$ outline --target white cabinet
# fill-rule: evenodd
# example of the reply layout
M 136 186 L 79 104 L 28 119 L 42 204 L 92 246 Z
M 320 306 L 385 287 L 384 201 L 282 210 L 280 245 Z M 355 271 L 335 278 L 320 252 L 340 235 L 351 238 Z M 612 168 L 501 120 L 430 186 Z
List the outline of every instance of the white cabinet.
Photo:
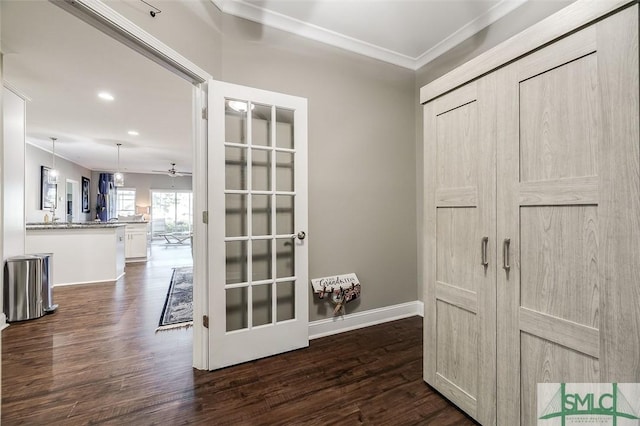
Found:
M 112 224 L 70 226 L 61 225 L 39 226 L 27 225 L 25 247 L 26 253 L 52 253 L 52 282 L 54 286 L 66 285 L 115 282 L 124 274 L 125 262 L 125 231 L 124 226 Z
M 127 224 L 125 232 L 125 257 L 128 262 L 133 261 L 143 261 L 147 260 L 147 223 L 135 224 Z

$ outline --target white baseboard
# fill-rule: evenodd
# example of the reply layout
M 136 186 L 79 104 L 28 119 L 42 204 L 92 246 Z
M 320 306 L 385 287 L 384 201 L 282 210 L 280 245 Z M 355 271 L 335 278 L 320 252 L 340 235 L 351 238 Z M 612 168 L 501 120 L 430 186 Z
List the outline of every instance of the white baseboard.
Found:
M 309 338 L 310 340 L 340 333 L 361 328 L 418 315 L 422 316 L 423 310 L 423 304 L 419 301 L 414 301 L 405 303 L 341 316 L 314 321 L 309 323 Z
M 92 284 L 90 285 L 97 284 L 114 284 L 127 273 L 124 272 L 118 276 L 115 280 L 107 280 L 87 281 L 79 282 L 59 283 L 53 284 L 52 287 L 59 287 L 66 286 L 81 285 Z

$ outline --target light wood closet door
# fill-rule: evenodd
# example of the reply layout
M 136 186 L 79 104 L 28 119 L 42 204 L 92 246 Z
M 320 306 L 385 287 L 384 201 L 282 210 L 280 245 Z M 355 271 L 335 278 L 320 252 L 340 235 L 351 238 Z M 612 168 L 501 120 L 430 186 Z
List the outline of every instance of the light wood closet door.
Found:
M 425 296 L 425 345 L 424 370 L 425 380 L 462 409 L 483 424 L 495 423 L 495 158 L 495 76 L 490 76 L 465 86 L 424 106 L 425 140 Z
M 505 425 L 537 425 L 536 390 L 540 382 L 640 382 L 639 292 L 640 262 L 640 198 L 638 134 L 638 9 L 637 5 L 530 55 L 498 71 L 500 86 L 498 106 L 498 244 L 500 268 L 498 275 L 498 423 Z M 509 247 L 501 245 L 508 237 Z

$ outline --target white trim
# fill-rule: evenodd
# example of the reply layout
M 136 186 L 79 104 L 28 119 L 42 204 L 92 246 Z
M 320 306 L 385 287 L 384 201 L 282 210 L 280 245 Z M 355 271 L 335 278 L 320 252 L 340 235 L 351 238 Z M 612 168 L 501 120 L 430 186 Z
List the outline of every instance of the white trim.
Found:
M 471 21 L 427 51 L 416 57 L 413 57 L 385 48 L 282 14 L 241 0 L 211 0 L 220 11 L 226 13 L 313 40 L 396 65 L 415 71 L 457 45 L 480 31 L 528 1 L 529 0 L 502 0 L 482 15 Z
M 78 285 L 92 285 L 107 284 L 111 285 L 114 284 L 121 278 L 126 274 L 124 272 L 115 279 L 113 280 L 107 280 L 85 281 L 79 282 L 61 283 L 53 284 L 52 288 L 53 287 L 58 287 Z
M 3 83 L 3 87 L 9 90 L 19 97 L 28 102 L 32 101 L 31 97 L 30 97 L 18 89 L 10 82 L 6 80 L 3 80 L 2 83 Z
M 422 302 L 416 301 L 404 303 L 341 316 L 314 321 L 309 323 L 309 339 L 315 339 L 345 332 L 418 315 L 421 315 L 423 308 Z
M 424 304 L 422 301 L 418 300 L 417 302 L 416 300 L 417 305 L 417 309 L 418 313 L 419 316 L 424 317 Z
M 200 283 L 193 287 L 194 294 L 193 303 L 193 352 L 192 356 L 194 369 L 209 370 L 209 329 L 204 327 L 203 318 L 204 314 L 210 316 L 209 307 L 208 248 L 207 249 L 208 233 L 207 224 L 202 222 L 203 212 L 208 209 L 207 200 L 208 163 L 207 150 L 208 130 L 207 119 L 203 119 L 201 113 L 204 107 L 208 109 L 208 82 L 193 87 L 192 119 L 193 123 L 192 143 L 193 151 L 192 177 L 193 229 L 193 271 L 194 283 Z

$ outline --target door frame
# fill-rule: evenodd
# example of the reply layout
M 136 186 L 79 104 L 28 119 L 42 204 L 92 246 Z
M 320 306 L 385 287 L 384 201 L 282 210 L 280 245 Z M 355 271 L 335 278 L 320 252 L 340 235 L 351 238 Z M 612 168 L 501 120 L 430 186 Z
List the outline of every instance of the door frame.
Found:
M 80 184 L 77 180 L 69 179 L 65 179 L 65 186 L 71 183 L 72 191 L 72 212 L 71 212 L 73 220 L 80 220 L 80 193 L 79 187 L 80 189 Z M 65 201 L 68 203 L 69 200 L 66 197 L 69 193 L 65 190 Z M 65 218 L 69 217 L 66 215 L 67 208 L 65 203 Z
M 207 122 L 202 113 L 207 106 L 207 82 L 214 78 L 208 73 L 150 34 L 121 15 L 99 0 L 49 0 L 53 3 L 111 37 L 136 51 L 192 84 L 192 115 L 193 119 L 192 128 L 193 170 L 192 181 L 194 221 L 193 226 L 193 266 L 194 270 L 193 303 L 194 320 L 193 325 L 193 368 L 208 370 L 209 334 L 203 323 L 203 316 L 209 315 L 208 308 L 207 233 L 207 226 L 203 220 L 207 206 Z

